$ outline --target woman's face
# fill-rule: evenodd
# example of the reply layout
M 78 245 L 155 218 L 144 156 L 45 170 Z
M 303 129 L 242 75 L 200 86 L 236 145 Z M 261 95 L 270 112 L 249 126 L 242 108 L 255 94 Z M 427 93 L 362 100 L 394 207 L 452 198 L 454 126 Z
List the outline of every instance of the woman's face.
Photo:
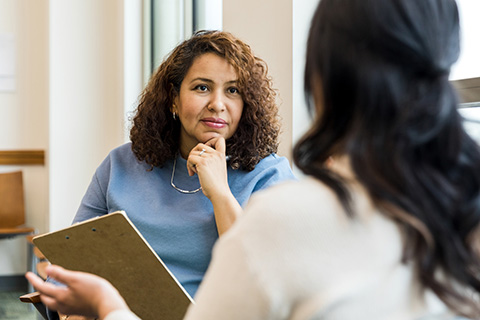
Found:
M 244 102 L 241 95 L 237 88 L 238 77 L 233 67 L 224 59 L 213 53 L 206 53 L 196 58 L 182 81 L 179 94 L 174 100 L 172 111 L 177 114 L 181 123 L 180 140 L 180 152 L 185 157 L 199 142 L 204 143 L 213 138 L 222 136 L 226 139 L 230 138 L 237 129 L 242 114 Z

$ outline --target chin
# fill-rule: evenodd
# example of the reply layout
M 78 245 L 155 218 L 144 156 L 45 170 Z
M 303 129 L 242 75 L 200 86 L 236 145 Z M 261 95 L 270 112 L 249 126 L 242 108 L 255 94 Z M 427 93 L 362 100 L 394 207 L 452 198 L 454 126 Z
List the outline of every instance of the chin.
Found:
M 225 137 L 223 138 L 227 139 L 225 136 L 219 133 L 209 133 L 207 134 L 202 136 L 201 142 L 202 140 L 204 144 L 205 143 L 212 139 L 220 137 Z

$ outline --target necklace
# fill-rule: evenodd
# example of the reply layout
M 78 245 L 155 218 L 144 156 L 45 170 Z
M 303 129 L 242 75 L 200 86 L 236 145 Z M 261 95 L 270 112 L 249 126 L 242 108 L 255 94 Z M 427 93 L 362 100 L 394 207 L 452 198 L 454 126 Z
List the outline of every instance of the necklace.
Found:
M 182 193 L 187 194 L 192 194 L 196 193 L 201 190 L 202 190 L 202 188 L 201 186 L 198 188 L 194 190 L 185 190 L 177 187 L 174 183 L 174 177 L 176 165 L 176 158 L 175 158 L 172 171 L 171 180 L 171 186 L 176 190 Z

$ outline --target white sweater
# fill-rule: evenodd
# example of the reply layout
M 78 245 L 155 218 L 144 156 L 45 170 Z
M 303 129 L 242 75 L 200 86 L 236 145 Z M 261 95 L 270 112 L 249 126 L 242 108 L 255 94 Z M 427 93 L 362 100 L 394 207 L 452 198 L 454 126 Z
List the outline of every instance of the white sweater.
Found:
M 433 294 L 421 292 L 411 266 L 401 265 L 402 247 L 402 237 L 396 224 L 379 213 L 372 204 L 364 189 L 354 182 L 351 187 L 356 217 L 352 219 L 348 218 L 333 192 L 323 184 L 311 178 L 302 181 L 286 183 L 258 193 L 251 200 L 245 211 L 245 215 L 218 242 L 214 250 L 214 256 L 205 278 L 195 298 L 196 305 L 190 307 L 185 319 L 190 320 L 205 319 L 232 319 L 265 320 L 269 319 L 382 320 L 402 320 L 444 315 L 448 313 L 447 309 Z M 106 319 L 136 319 L 117 316 Z

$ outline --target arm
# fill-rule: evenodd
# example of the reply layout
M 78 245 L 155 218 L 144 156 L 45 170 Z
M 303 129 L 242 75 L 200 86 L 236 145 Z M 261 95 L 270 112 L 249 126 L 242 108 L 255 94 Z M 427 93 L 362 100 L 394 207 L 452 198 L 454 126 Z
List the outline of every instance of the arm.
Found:
M 104 319 L 113 312 L 118 312 L 122 311 L 127 314 L 131 313 L 127 305 L 116 289 L 106 280 L 95 275 L 81 272 L 70 271 L 57 266 L 48 266 L 46 270 L 48 276 L 55 280 L 65 283 L 66 287 L 61 287 L 45 282 L 33 273 L 29 272 L 26 275 L 27 278 L 41 295 L 41 300 L 49 309 L 56 310 L 65 314 L 73 314 L 99 318 Z M 137 317 L 132 315 L 124 319 L 138 319 Z
M 213 206 L 217 228 L 220 236 L 226 232 L 234 223 L 244 210 L 233 195 L 228 184 L 226 157 L 225 154 L 226 147 L 224 137 L 208 141 L 206 144 L 198 144 L 190 153 L 187 162 L 188 171 L 190 175 L 197 174 L 204 194 L 209 198 Z
M 228 188 L 229 192 L 224 195 L 219 195 L 215 197 L 210 198 L 213 205 L 215 217 L 216 222 L 218 231 L 220 236 L 230 229 L 238 217 L 242 214 L 243 210 L 242 208 L 229 189 Z
M 110 157 L 107 157 L 96 170 L 88 187 L 86 192 L 83 197 L 72 223 L 81 222 L 97 216 L 103 215 L 108 213 L 106 195 L 106 191 L 108 184 L 110 172 Z

